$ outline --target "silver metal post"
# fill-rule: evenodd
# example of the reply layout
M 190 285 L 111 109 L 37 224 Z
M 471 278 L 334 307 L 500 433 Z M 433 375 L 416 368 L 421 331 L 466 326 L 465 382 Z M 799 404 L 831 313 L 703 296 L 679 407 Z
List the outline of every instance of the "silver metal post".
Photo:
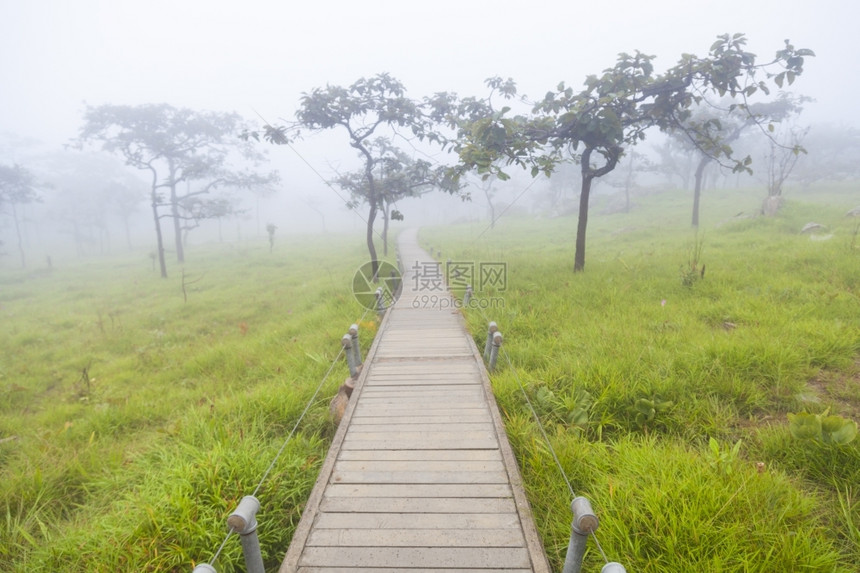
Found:
M 227 522 L 232 531 L 239 533 L 246 567 L 248 573 L 265 573 L 257 532 L 256 514 L 260 508 L 260 502 L 253 496 L 244 496 L 240 502 L 237 508 L 228 518 Z
M 353 350 L 352 349 L 352 339 L 349 333 L 342 336 L 342 345 L 347 359 L 350 375 L 354 379 L 357 375 L 357 367 Z
M 362 361 L 360 349 L 360 345 L 358 333 L 358 324 L 352 324 L 349 329 L 349 334 L 351 338 L 353 352 L 356 366 L 361 365 Z
M 463 299 L 463 306 L 467 308 L 471 300 L 473 293 L 472 286 L 468 285 L 466 288 Z
M 574 498 L 571 504 L 573 515 L 570 540 L 562 573 L 580 573 L 588 538 L 599 526 L 599 520 L 593 512 L 589 501 L 582 496 Z M 603 573 L 614 573 L 613 570 L 608 570 Z
M 497 362 L 498 356 L 499 351 L 503 341 L 503 337 L 501 332 L 496 331 L 493 335 L 493 339 L 490 354 L 489 365 L 488 367 L 491 372 L 495 370 Z
M 490 321 L 488 327 L 488 331 L 487 338 L 484 351 L 484 357 L 485 361 L 489 361 L 491 348 L 492 344 L 493 335 L 498 329 L 496 322 Z

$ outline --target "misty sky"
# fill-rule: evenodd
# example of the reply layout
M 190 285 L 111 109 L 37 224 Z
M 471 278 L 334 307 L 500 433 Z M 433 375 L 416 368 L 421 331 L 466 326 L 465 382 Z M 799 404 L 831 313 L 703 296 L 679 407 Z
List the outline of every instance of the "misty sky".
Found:
M 853 124 L 858 115 L 853 86 L 860 74 L 860 60 L 854 47 L 859 6 L 850 0 L 738 0 L 710 1 L 652 0 L 639 2 L 529 1 L 435 0 L 431 2 L 364 0 L 308 2 L 241 0 L 0 0 L 0 130 L 60 142 L 75 135 L 84 105 L 166 102 L 177 106 L 238 112 L 252 118 L 256 111 L 268 119 L 292 115 L 301 92 L 329 83 L 342 84 L 386 70 L 405 83 L 413 98 L 448 89 L 467 95 L 483 95 L 482 81 L 493 74 L 515 78 L 525 93 L 537 98 L 561 80 L 578 87 L 586 75 L 613 65 L 616 53 L 638 49 L 658 56 L 657 67 L 672 65 L 682 51 L 703 54 L 717 34 L 740 31 L 748 34 L 752 51 L 769 58 L 786 38 L 817 53 L 796 89 L 819 100 L 809 108 L 810 117 L 836 120 L 845 112 Z
M 163 103 L 203 110 L 235 111 L 252 120 L 259 114 L 268 121 L 292 120 L 301 93 L 326 84 L 343 84 L 384 71 L 403 81 L 413 98 L 451 89 L 463 95 L 486 95 L 483 81 L 490 76 L 514 77 L 525 94 L 537 99 L 562 80 L 578 89 L 587 75 L 614 65 L 617 52 L 638 50 L 657 56 L 657 70 L 673 65 L 684 51 L 704 55 L 718 33 L 743 32 L 749 36 L 749 49 L 769 60 L 787 37 L 798 47 L 812 48 L 818 56 L 810 60 L 794 91 L 816 98 L 817 103 L 806 106 L 805 120 L 860 124 L 855 88 L 860 69 L 855 43 L 859 8 L 851 0 L 727 0 L 567 1 L 399 0 L 275 1 L 177 0 L 0 0 L 0 141 L 12 135 L 34 138 L 56 147 L 76 136 L 85 105 Z M 288 150 L 278 149 L 269 153 L 291 191 L 278 200 L 287 209 L 322 200 L 343 208 L 343 201 Z M 355 158 L 344 140 L 319 138 L 296 146 L 325 178 Z M 7 147 L 0 163 L 27 160 L 24 147 Z

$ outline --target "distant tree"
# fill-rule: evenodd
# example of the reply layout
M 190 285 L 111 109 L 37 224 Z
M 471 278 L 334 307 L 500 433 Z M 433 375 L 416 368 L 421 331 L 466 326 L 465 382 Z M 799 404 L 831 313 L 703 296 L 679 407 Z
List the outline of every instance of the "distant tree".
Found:
M 806 188 L 817 182 L 836 182 L 860 178 L 860 129 L 850 126 L 830 124 L 815 124 L 803 135 L 803 143 L 807 153 L 799 155 L 797 164 L 792 173 L 790 178 Z
M 129 219 L 146 198 L 146 186 L 119 159 L 98 152 L 86 153 L 65 150 L 44 154 L 39 166 L 44 178 L 53 187 L 53 193 L 46 201 L 50 217 L 57 222 L 60 232 L 71 236 L 79 255 L 90 254 L 95 246 L 102 252 L 110 249 L 110 223 L 112 218 L 117 217 L 122 221 L 127 245 L 131 248 Z
M 490 218 L 490 228 L 494 229 L 497 218 L 496 213 L 496 207 L 494 203 L 494 199 L 498 189 L 495 185 L 499 182 L 497 177 L 491 177 L 482 180 L 480 186 L 488 207 Z
M 652 146 L 660 162 L 655 166 L 657 172 L 663 174 L 666 178 L 668 185 L 673 186 L 678 183 L 681 189 L 689 189 L 691 180 L 694 174 L 696 159 L 695 154 L 691 152 L 692 146 L 688 140 L 670 136 L 665 138 L 659 145 Z
M 610 186 L 621 189 L 624 195 L 624 205 L 623 212 L 629 213 L 632 205 L 631 198 L 634 189 L 639 187 L 637 180 L 638 176 L 646 172 L 653 171 L 655 168 L 649 158 L 644 154 L 638 152 L 633 149 L 628 149 L 619 161 L 619 167 L 615 172 L 617 177 L 605 180 Z
M 275 237 L 275 233 L 278 227 L 272 223 L 268 223 L 266 227 L 270 250 L 270 254 L 273 250 Z
M 774 125 L 802 112 L 802 105 L 808 98 L 795 96 L 781 91 L 779 98 L 772 101 L 738 105 L 730 102 L 719 104 L 701 104 L 694 106 L 688 118 L 680 123 L 680 127 L 669 132 L 694 155 L 698 158 L 694 175 L 694 191 L 692 217 L 692 227 L 699 227 L 701 196 L 706 168 L 712 163 L 719 162 L 724 158 L 731 158 L 733 151 L 732 146 L 749 128 L 766 126 L 765 133 L 772 134 L 775 129 Z M 785 150 L 795 154 L 799 152 L 800 147 L 792 147 Z M 772 137 L 764 138 L 777 147 L 781 146 Z
M 17 164 L 11 165 L 0 165 L 0 211 L 7 210 L 13 222 L 22 269 L 26 267 L 26 259 L 21 228 L 22 221 L 19 216 L 19 208 L 23 205 L 35 202 L 40 200 L 38 189 L 39 185 L 34 174 L 27 169 Z
M 783 202 L 783 185 L 789 177 L 797 164 L 801 155 L 807 153 L 802 144 L 809 128 L 803 128 L 793 125 L 784 125 L 777 139 L 769 139 L 769 151 L 764 158 L 767 169 L 767 195 L 762 206 L 762 214 L 772 216 L 776 214 Z
M 113 213 L 121 219 L 127 247 L 129 250 L 133 249 L 131 237 L 131 230 L 130 219 L 139 209 L 146 197 L 146 188 L 138 181 L 130 177 L 112 178 L 103 184 L 101 194 L 108 198 L 108 204 L 112 207 Z
M 167 207 L 173 224 L 174 238 L 178 262 L 184 262 L 183 234 L 199 222 L 195 217 L 218 209 L 201 208 L 209 193 L 219 188 L 247 188 L 276 181 L 277 173 L 259 175 L 249 171 L 236 171 L 230 167 L 230 159 L 257 161 L 260 157 L 247 142 L 237 136 L 246 129 L 240 117 L 230 113 L 200 112 L 187 109 L 178 109 L 166 104 L 149 104 L 140 106 L 106 105 L 87 108 L 78 139 L 79 144 L 100 143 L 103 150 L 121 155 L 130 166 L 150 172 L 151 177 L 150 196 L 161 276 L 167 277 L 161 221 L 160 207 Z M 184 181 L 187 185 L 184 194 L 179 187 Z
M 706 96 L 736 98 L 743 103 L 757 91 L 768 92 L 769 79 L 780 87 L 802 73 L 804 57 L 814 55 L 810 50 L 797 50 L 788 41 L 771 62 L 757 64 L 755 55 L 745 50 L 746 39 L 743 34 L 720 36 L 704 58 L 685 53 L 676 65 L 660 75 L 654 74 L 653 57 L 638 52 L 620 55 L 615 66 L 586 78 L 584 90 L 577 92 L 561 83 L 534 106 L 532 116 L 509 116 L 510 108 L 492 109 L 477 119 L 465 118 L 456 122 L 462 136 L 455 146 L 464 168 L 499 174 L 504 166 L 513 164 L 531 169 L 532 176 L 551 172 L 557 163 L 572 158 L 579 162 L 581 173 L 581 187 L 574 264 L 574 271 L 584 270 L 589 199 L 593 182 L 614 170 L 625 149 L 645 139 L 647 130 L 654 127 L 664 131 L 681 128 L 690 115 L 692 106 L 705 100 Z M 749 158 L 737 160 L 726 154 L 736 170 L 749 170 Z M 516 95 L 516 88 L 496 79 L 491 88 L 505 87 L 504 96 Z M 685 131 L 693 142 L 705 148 L 701 134 L 689 128 Z M 757 79 L 762 72 L 767 80 Z
M 374 224 L 380 211 L 386 207 L 385 190 L 380 184 L 378 171 L 387 161 L 385 154 L 371 143 L 385 129 L 385 137 L 392 133 L 411 138 L 437 140 L 431 121 L 419 103 L 407 97 L 405 88 L 402 83 L 388 74 L 383 73 L 369 78 L 360 78 L 349 86 L 326 86 L 303 94 L 296 116 L 298 121 L 292 125 L 266 125 L 262 132 L 246 132 L 246 137 L 265 140 L 277 144 L 287 144 L 292 133 L 297 137 L 302 129 L 317 132 L 330 129 L 339 129 L 346 132 L 349 145 L 359 153 L 363 163 L 362 171 L 345 175 L 343 182 L 357 193 L 368 204 L 368 216 L 366 220 L 366 243 L 372 263 L 374 277 L 378 271 L 378 257 L 374 241 Z M 453 185 L 445 189 L 454 192 L 457 187 Z
M 373 194 L 364 169 L 339 176 L 334 183 L 351 195 L 349 208 L 356 208 L 361 204 L 371 205 L 371 198 L 375 192 L 377 206 L 383 217 L 383 228 L 381 234 L 384 255 L 388 255 L 388 234 L 390 219 L 403 220 L 405 216 L 393 207 L 398 201 L 408 197 L 416 197 L 434 188 L 453 193 L 459 191 L 445 167 L 435 166 L 425 160 L 413 158 L 391 144 L 390 140 L 381 137 L 365 144 L 377 167 L 375 177 Z

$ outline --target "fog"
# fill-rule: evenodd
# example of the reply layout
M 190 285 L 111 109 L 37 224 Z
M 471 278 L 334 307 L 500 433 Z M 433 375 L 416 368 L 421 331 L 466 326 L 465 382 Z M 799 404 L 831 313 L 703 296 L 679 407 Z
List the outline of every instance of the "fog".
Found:
M 97 167 L 99 183 L 90 184 L 93 202 L 108 183 L 122 181 L 127 188 L 141 187 L 141 200 L 126 229 L 115 215 L 106 230 L 72 229 L 64 188 L 81 152 L 65 146 L 78 135 L 86 105 L 164 103 L 197 110 L 234 111 L 256 123 L 292 120 L 302 93 L 328 84 L 347 85 L 359 78 L 387 72 L 404 83 L 410 97 L 417 99 L 444 90 L 466 95 L 485 95 L 484 79 L 496 75 L 516 79 L 521 93 L 539 97 L 562 80 L 577 88 L 587 76 L 613 65 L 618 52 L 637 50 L 656 55 L 658 68 L 671 66 L 683 52 L 704 55 L 718 33 L 746 32 L 750 50 L 768 59 L 786 40 L 816 52 L 792 91 L 814 98 L 801 117 L 805 125 L 851 126 L 860 124 L 854 90 L 860 69 L 852 44 L 859 8 L 847 0 L 826 0 L 814 3 L 792 0 L 654 1 L 648 2 L 468 1 L 437 0 L 433 2 L 375 1 L 290 2 L 198 0 L 0 0 L 0 164 L 21 164 L 54 188 L 44 192 L 45 203 L 27 206 L 26 241 L 36 257 L 50 250 L 49 244 L 58 238 L 81 255 L 114 250 L 125 246 L 152 249 L 151 222 L 145 199 L 148 184 L 141 174 L 114 157 Z M 282 177 L 276 193 L 265 198 L 246 193 L 241 217 L 208 221 L 190 237 L 191 243 L 264 236 L 266 223 L 278 225 L 279 233 L 361 231 L 363 214 L 347 210 L 345 195 L 323 181 L 359 164 L 343 133 L 309 136 L 289 148 L 260 145 Z M 454 197 L 430 196 L 398 205 L 410 225 L 488 218 L 488 206 L 475 185 L 471 204 Z M 541 197 L 551 184 L 520 175 L 495 192 L 500 211 L 512 212 L 511 204 L 532 213 L 541 212 Z M 7 255 L 11 244 L 7 220 L 0 229 Z M 544 214 L 560 214 L 565 208 L 557 204 Z M 79 182 L 76 194 L 87 196 L 86 185 Z

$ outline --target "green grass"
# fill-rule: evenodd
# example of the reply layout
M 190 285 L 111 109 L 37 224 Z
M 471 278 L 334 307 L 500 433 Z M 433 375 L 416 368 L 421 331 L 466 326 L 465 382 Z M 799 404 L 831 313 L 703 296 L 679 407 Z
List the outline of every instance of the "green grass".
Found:
M 175 265 L 168 281 L 157 278 L 145 253 L 57 265 L 51 273 L 0 270 L 0 349 L 0 507 L 0 571 L 190 571 L 197 562 L 208 561 L 224 539 L 226 518 L 243 496 L 251 494 L 340 349 L 340 337 L 364 312 L 349 292 L 353 271 L 366 260 L 359 237 L 296 239 L 270 253 L 264 242 L 236 246 L 218 245 L 190 250 L 185 267 L 187 302 L 183 302 L 181 270 Z M 348 373 L 343 359 L 337 365 L 300 428 L 260 490 L 259 534 L 267 567 L 277 569 L 333 435 L 326 404 Z M 233 538 L 217 561 L 218 572 L 241 570 L 244 566 L 238 540 Z M 376 328 L 372 312 L 361 330 L 364 348 L 368 348 Z
M 487 318 L 498 321 L 515 371 L 503 364 L 492 379 L 551 564 L 560 571 L 570 531 L 570 496 L 519 390 L 524 384 L 576 493 L 589 497 L 602 522 L 597 534 L 608 556 L 636 572 L 856 571 L 860 569 L 860 441 L 836 448 L 794 440 L 788 431 L 786 413 L 831 411 L 856 420 L 860 415 L 860 253 L 855 221 L 843 216 L 859 199 L 850 187 L 834 187 L 803 195 L 790 193 L 787 207 L 775 219 L 732 217 L 757 210 L 761 198 L 746 190 L 711 192 L 705 197 L 701 232 L 689 230 L 689 197 L 676 191 L 641 198 L 631 214 L 599 215 L 599 203 L 590 219 L 586 272 L 573 274 L 574 219 L 502 219 L 493 231 L 471 225 L 422 230 L 421 239 L 457 261 L 507 262 L 507 286 L 476 293 L 479 299 L 500 298 L 504 307 L 465 313 L 476 342 L 482 347 Z M 257 484 L 339 350 L 339 338 L 362 313 L 349 291 L 353 271 L 367 259 L 359 237 L 316 238 L 269 251 L 265 242 L 192 248 L 186 270 L 188 301 L 183 301 L 179 268 L 174 264 L 168 281 L 157 278 L 145 253 L 57 265 L 53 272 L 0 269 L 0 535 L 0 571 L 190 571 L 196 563 L 209 560 L 224 538 L 226 517 Z M 267 569 L 277 570 L 333 435 L 326 404 L 348 372 L 342 360 L 261 490 L 260 539 Z M 218 572 L 243 570 L 240 546 L 234 537 L 217 560 Z M 797 231 L 811 220 L 828 226 L 829 240 L 815 241 Z M 683 284 L 699 244 L 706 273 Z M 591 542 L 583 570 L 598 571 L 603 561 Z M 368 321 L 362 330 L 362 347 L 368 349 L 375 325 Z
M 860 419 L 860 244 L 856 239 L 857 221 L 844 216 L 860 199 L 852 187 L 834 187 L 814 193 L 793 194 L 777 218 L 734 218 L 738 212 L 755 213 L 761 199 L 747 190 L 715 190 L 705 199 L 702 229 L 696 234 L 689 228 L 689 198 L 677 191 L 642 198 L 630 214 L 599 215 L 599 204 L 590 218 L 585 273 L 572 273 L 575 219 L 502 219 L 492 231 L 479 224 L 421 230 L 421 240 L 456 261 L 507 262 L 507 289 L 491 288 L 476 294 L 479 299 L 501 298 L 504 308 L 466 311 L 469 326 L 480 347 L 484 342 L 487 320 L 497 321 L 515 371 L 504 366 L 492 379 L 553 569 L 560 570 L 570 533 L 570 495 L 534 423 L 519 387 L 523 383 L 578 494 L 589 496 L 603 523 L 597 534 L 609 558 L 623 563 L 630 571 L 860 571 L 860 500 L 860 439 L 840 447 L 797 441 L 787 432 L 787 412 L 833 412 L 855 420 Z M 827 226 L 828 240 L 816 240 L 798 232 L 810 220 Z M 602 560 L 592 544 L 583 570 L 599 570 Z

